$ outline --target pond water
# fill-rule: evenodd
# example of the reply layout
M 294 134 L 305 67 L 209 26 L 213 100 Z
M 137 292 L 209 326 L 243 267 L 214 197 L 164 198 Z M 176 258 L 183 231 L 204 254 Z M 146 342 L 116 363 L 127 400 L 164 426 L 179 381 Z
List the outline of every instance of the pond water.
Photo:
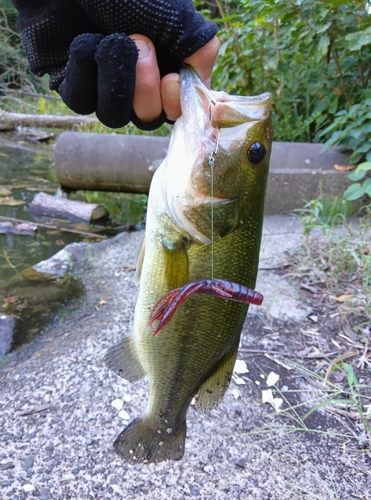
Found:
M 2 337 L 7 337 L 10 324 L 16 323 L 12 330 L 12 349 L 31 340 L 40 333 L 44 326 L 58 319 L 62 310 L 78 307 L 78 297 L 83 296 L 83 290 L 78 279 L 70 276 L 65 278 L 37 273 L 30 267 L 41 261 L 49 258 L 62 249 L 65 245 L 75 242 L 85 241 L 94 242 L 102 238 L 39 227 L 35 236 L 0 234 L 0 362 Z M 54 195 L 58 188 L 53 165 L 53 150 L 51 146 L 35 146 L 25 141 L 6 138 L 5 134 L 0 133 L 0 222 L 12 219 L 40 223 L 92 233 L 97 231 L 105 237 L 121 231 L 119 226 L 140 224 L 143 220 L 145 208 L 145 201 L 143 195 L 119 195 L 115 193 L 92 194 L 93 202 L 101 204 L 100 195 L 107 206 L 113 199 L 109 227 L 91 227 L 87 224 L 57 220 L 49 217 L 37 218 L 29 213 L 29 206 L 35 194 L 42 191 Z M 76 195 L 74 199 L 85 199 L 82 195 Z
M 53 169 L 53 159 L 52 152 L 47 149 L 36 152 L 30 148 L 9 147 L 0 144 L 0 216 L 34 222 L 36 221 L 27 210 L 36 192 L 43 191 L 54 195 L 58 187 Z M 66 244 L 76 241 L 80 241 L 82 238 L 74 234 L 57 231 L 50 231 L 39 227 L 36 237 L 5 234 L 0 234 L 0 284 L 30 266 L 53 255 Z M 48 222 L 53 224 L 53 220 Z
M 123 227 L 141 227 L 146 209 L 146 196 L 133 194 L 105 193 L 88 193 L 89 201 L 96 203 L 103 203 L 112 217 L 106 226 L 98 226 L 92 227 L 85 223 L 79 223 L 68 221 L 62 221 L 47 217 L 39 217 L 29 214 L 29 206 L 35 194 L 42 191 L 54 195 L 57 191 L 58 187 L 53 164 L 53 150 L 51 146 L 35 146 L 24 141 L 4 140 L 4 134 L 0 134 L 0 222 L 9 219 L 17 219 L 26 221 L 43 223 L 49 226 L 56 226 L 83 232 L 98 233 L 104 236 L 114 235 L 121 231 Z M 50 257 L 60 250 L 69 243 L 83 241 L 99 241 L 101 238 L 87 237 L 86 235 L 39 227 L 36 236 L 27 236 L 0 234 L 0 284 L 30 266 Z M 80 192 L 72 195 L 73 199 L 86 200 L 84 193 Z

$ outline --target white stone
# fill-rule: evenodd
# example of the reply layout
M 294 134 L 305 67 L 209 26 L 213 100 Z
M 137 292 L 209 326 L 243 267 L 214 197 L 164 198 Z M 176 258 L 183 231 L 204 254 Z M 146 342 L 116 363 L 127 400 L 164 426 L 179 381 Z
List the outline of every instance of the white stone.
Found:
M 123 401 L 120 399 L 117 398 L 113 401 L 112 401 L 111 405 L 118 411 L 120 411 L 122 409 L 123 405 Z

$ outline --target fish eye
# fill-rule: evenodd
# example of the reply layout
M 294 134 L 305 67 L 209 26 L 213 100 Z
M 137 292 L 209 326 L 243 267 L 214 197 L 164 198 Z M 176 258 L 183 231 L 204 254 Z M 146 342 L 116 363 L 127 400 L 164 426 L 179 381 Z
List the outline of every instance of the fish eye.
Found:
M 248 150 L 247 151 L 247 156 L 249 160 L 252 164 L 257 164 L 261 162 L 265 157 L 266 153 L 265 147 L 260 143 L 258 142 L 254 142 L 256 143 L 251 144 Z

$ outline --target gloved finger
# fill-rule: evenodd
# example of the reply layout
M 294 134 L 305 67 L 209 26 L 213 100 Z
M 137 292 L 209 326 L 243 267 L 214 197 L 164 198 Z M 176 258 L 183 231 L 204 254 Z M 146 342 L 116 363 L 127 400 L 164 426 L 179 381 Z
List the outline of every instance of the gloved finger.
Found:
M 132 121 L 140 128 L 147 130 L 160 127 L 158 119 L 164 121 L 166 117 L 162 113 L 162 106 L 160 88 L 160 74 L 157 61 L 155 48 L 151 40 L 144 35 L 134 34 L 129 36 L 136 44 L 138 51 L 138 59 L 136 67 L 136 82 L 133 107 Z
M 133 103 L 136 77 L 136 65 L 138 57 L 138 51 L 136 45 L 130 38 L 123 34 L 115 33 L 104 38 L 99 45 L 97 49 L 95 58 L 98 69 L 98 81 L 96 113 L 99 120 L 108 127 L 115 128 L 121 127 L 125 125 L 129 122 Z
M 161 95 L 162 105 L 168 119 L 169 120 L 175 120 L 181 115 L 180 98 L 180 75 L 177 73 L 171 73 L 164 76 L 161 80 Z
M 97 77 L 98 73 L 96 63 L 94 59 L 97 47 L 104 37 L 99 34 L 84 34 L 76 37 L 71 43 L 69 57 L 65 70 L 65 75 L 63 80 L 58 89 L 62 99 L 69 108 L 75 112 L 81 114 L 90 114 L 96 110 L 97 96 Z

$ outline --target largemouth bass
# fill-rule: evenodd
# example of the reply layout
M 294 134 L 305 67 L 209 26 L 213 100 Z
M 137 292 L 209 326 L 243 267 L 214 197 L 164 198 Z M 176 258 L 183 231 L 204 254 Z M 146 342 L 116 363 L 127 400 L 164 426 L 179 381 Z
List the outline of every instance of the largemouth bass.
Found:
M 105 359 L 108 367 L 121 377 L 133 381 L 147 375 L 149 379 L 149 399 L 144 412 L 127 426 L 114 442 L 114 448 L 123 458 L 132 463 L 157 461 L 183 458 L 185 442 L 187 410 L 194 396 L 197 400 L 196 409 L 204 411 L 217 407 L 230 383 L 248 305 L 219 297 L 212 286 L 209 295 L 193 295 L 175 310 L 173 317 L 156 337 L 148 323 L 155 304 L 168 292 L 198 280 L 215 283 L 219 280 L 227 280 L 251 288 L 255 286 L 258 264 L 266 186 L 273 132 L 270 119 L 271 97 L 267 92 L 259 96 L 239 97 L 208 90 L 193 69 L 186 67 L 181 70 L 181 100 L 182 116 L 175 122 L 167 156 L 153 177 L 149 196 L 145 240 L 137 263 L 137 277 L 140 284 L 132 334 L 107 352 Z

